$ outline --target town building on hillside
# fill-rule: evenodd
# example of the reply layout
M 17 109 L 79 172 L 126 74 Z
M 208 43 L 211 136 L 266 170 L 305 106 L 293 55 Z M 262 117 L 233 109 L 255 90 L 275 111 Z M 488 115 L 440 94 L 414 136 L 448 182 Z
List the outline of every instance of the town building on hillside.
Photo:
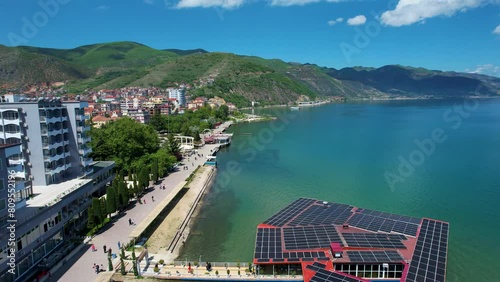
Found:
M 129 109 L 126 114 L 124 111 L 123 115 L 126 116 L 128 116 L 133 119 L 140 123 L 145 124 L 149 123 L 150 118 L 150 114 L 148 110 L 144 109 Z
M 107 117 L 100 115 L 99 115 L 92 118 L 92 126 L 95 128 L 99 128 L 104 125 L 110 122 L 115 121 L 119 118 L 117 117 Z
M 186 91 L 184 87 L 180 87 L 182 88 L 172 88 L 168 89 L 169 97 L 169 99 L 176 99 L 181 107 L 186 105 Z

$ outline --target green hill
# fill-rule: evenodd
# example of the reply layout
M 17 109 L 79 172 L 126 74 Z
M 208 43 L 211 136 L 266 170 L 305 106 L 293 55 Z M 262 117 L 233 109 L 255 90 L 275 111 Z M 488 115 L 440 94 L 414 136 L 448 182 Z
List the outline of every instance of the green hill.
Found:
M 482 75 L 438 71 L 395 65 L 378 68 L 359 67 L 345 68 L 340 70 L 308 64 L 288 63 L 278 59 L 267 59 L 251 56 L 243 56 L 227 53 L 207 52 L 203 49 L 185 50 L 172 49 L 158 50 L 135 42 L 114 42 L 110 43 L 88 45 L 70 49 L 59 49 L 28 47 L 7 47 L 0 45 L 0 89 L 15 88 L 22 92 L 23 87 L 58 82 L 63 82 L 66 92 L 81 93 L 89 89 L 117 88 L 129 86 L 149 86 L 166 87 L 186 83 L 197 87 L 190 91 L 190 95 L 220 96 L 241 106 L 249 105 L 251 101 L 257 101 L 263 104 L 279 104 L 296 101 L 303 94 L 313 99 L 319 96 L 342 96 L 348 99 L 367 98 L 415 97 L 426 96 L 440 97 L 477 96 L 500 96 L 500 79 Z

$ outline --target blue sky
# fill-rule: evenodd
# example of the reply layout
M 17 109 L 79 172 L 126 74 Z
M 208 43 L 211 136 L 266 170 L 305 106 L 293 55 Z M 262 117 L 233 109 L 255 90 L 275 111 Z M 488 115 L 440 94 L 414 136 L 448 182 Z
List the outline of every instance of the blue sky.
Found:
M 389 64 L 397 64 L 435 69 L 485 73 L 500 76 L 500 0 L 318 0 L 84 0 L 3 0 L 0 4 L 0 43 L 8 46 L 19 45 L 60 48 L 73 48 L 81 45 L 115 41 L 135 41 L 158 49 L 173 48 L 184 49 L 201 48 L 211 51 L 218 51 L 272 58 L 338 68 L 360 65 L 378 67 Z

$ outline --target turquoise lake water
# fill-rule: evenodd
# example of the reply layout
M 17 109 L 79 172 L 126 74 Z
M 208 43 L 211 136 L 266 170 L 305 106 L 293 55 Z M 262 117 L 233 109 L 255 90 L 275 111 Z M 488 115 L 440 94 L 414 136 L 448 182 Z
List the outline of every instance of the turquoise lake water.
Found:
M 202 254 L 202 261 L 236 261 L 247 262 L 252 259 L 257 225 L 300 196 L 350 204 L 360 207 L 418 217 L 428 217 L 450 222 L 450 233 L 447 270 L 447 281 L 500 281 L 500 122 L 500 100 L 473 101 L 455 100 L 451 101 L 409 101 L 343 104 L 333 104 L 292 112 L 288 108 L 259 111 L 285 117 L 277 121 L 235 125 L 229 130 L 234 133 L 232 145 L 218 154 L 219 169 L 215 184 L 205 198 L 203 206 L 181 257 L 196 261 Z M 406 168 L 399 173 L 401 159 L 413 166 L 413 170 Z M 426 149 L 421 149 L 416 143 L 426 143 Z M 391 181 L 387 181 L 387 175 L 391 175 Z

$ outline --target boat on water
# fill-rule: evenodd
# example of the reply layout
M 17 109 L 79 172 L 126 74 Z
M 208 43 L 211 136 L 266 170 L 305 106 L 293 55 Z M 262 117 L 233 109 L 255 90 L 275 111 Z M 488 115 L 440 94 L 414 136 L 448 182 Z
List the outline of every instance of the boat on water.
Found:
M 294 106 L 289 108 L 292 110 L 300 110 L 300 107 L 296 106 Z

